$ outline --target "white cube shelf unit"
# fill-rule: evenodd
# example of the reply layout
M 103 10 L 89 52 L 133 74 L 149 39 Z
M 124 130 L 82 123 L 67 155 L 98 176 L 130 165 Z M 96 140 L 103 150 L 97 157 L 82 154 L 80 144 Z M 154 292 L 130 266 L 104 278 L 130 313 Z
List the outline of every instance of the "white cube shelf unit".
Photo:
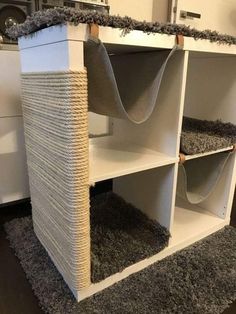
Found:
M 102 290 L 157 261 L 229 224 L 231 209 L 236 177 L 235 154 L 231 155 L 210 197 L 201 204 L 195 205 L 176 199 L 176 191 L 178 172 L 180 139 L 183 114 L 195 118 L 213 120 L 220 118 L 224 121 L 236 123 L 235 101 L 236 97 L 236 79 L 235 75 L 236 55 L 236 46 L 231 46 L 214 43 L 204 40 L 195 41 L 191 38 L 184 38 L 184 46 L 173 55 L 168 63 L 161 85 L 156 106 L 150 118 L 144 123 L 137 125 L 127 120 L 112 118 L 112 133 L 106 136 L 89 139 L 89 184 L 113 178 L 113 191 L 118 194 L 164 226 L 170 231 L 171 237 L 168 245 L 162 252 L 128 267 L 119 273 L 113 275 L 98 283 L 93 284 L 88 281 L 81 289 L 72 284 L 76 281 L 76 272 L 71 271 L 69 281 L 66 272 L 69 270 L 59 266 L 57 254 L 43 237 L 39 230 L 40 219 L 36 216 L 35 231 L 77 299 L 81 300 L 97 292 Z M 29 73 L 84 71 L 84 43 L 89 35 L 89 27 L 85 25 L 74 26 L 70 25 L 49 27 L 34 34 L 19 40 L 22 70 L 23 75 Z M 121 36 L 121 30 L 107 27 L 99 27 L 99 37 L 109 51 L 113 53 L 121 53 L 165 49 L 171 50 L 175 44 L 175 36 L 156 34 L 149 35 L 139 31 L 133 31 L 125 36 Z M 206 158 L 210 154 L 216 154 L 228 149 L 218 151 L 186 157 L 186 159 Z M 76 244 L 72 243 L 73 253 L 78 255 L 76 261 L 79 265 L 79 254 L 76 250 Z M 65 250 L 64 257 L 73 260 L 70 251 Z M 87 263 L 87 272 L 91 272 Z M 53 225 L 47 227 L 54 229 Z M 89 253 L 90 247 L 86 247 Z

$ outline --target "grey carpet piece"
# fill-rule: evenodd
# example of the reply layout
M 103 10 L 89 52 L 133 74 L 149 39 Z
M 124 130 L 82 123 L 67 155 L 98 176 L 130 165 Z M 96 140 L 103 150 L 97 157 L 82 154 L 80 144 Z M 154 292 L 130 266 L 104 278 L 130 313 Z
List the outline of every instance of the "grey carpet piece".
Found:
M 166 228 L 162 227 L 159 223 L 149 219 L 142 212 L 126 202 L 114 193 L 110 192 L 91 198 L 91 235 L 92 267 L 92 273 L 91 278 L 92 282 L 97 282 L 107 277 L 124 269 L 124 268 L 153 255 L 162 250 L 168 243 L 169 237 L 169 233 Z
M 140 30 L 148 34 L 151 33 L 159 33 L 173 35 L 179 34 L 197 39 L 208 39 L 213 42 L 219 42 L 229 44 L 236 44 L 236 37 L 224 34 L 219 34 L 218 32 L 209 30 L 201 31 L 182 25 L 166 23 L 139 21 L 133 19 L 127 16 L 123 17 L 109 15 L 91 11 L 76 10 L 72 8 L 67 8 L 62 8 L 50 9 L 40 12 L 36 12 L 26 19 L 26 21 L 22 24 L 11 27 L 8 31 L 9 36 L 13 38 L 17 38 L 21 36 L 27 35 L 36 31 L 53 25 L 62 24 L 69 22 L 75 25 L 82 23 L 95 23 L 99 25 L 112 27 L 122 29 L 124 34 L 134 30 Z
M 45 251 L 37 239 L 32 228 L 32 221 L 30 217 L 16 219 L 6 224 L 5 227 L 10 244 L 18 257 L 42 309 L 47 313 L 54 314 L 86 314 L 93 313 L 110 314 L 131 313 L 146 314 L 153 313 L 158 314 L 162 313 L 177 314 L 219 314 L 233 302 L 236 298 L 236 229 L 232 227 L 227 227 L 197 243 L 135 274 L 90 298 L 85 300 L 78 304 L 73 297 L 71 293 Z
M 206 156 L 203 158 L 198 158 L 190 160 L 184 163 L 179 165 L 177 187 L 177 195 L 192 204 L 198 204 L 202 202 L 208 198 L 213 191 L 217 184 L 231 155 L 232 153 L 225 152 Z
M 182 153 L 189 155 L 195 154 L 202 153 L 228 147 L 236 143 L 236 126 L 231 123 L 225 123 L 219 120 L 215 121 L 211 121 L 195 119 L 194 118 L 184 117 L 183 121 L 181 138 L 180 149 Z
M 88 73 L 88 93 L 89 111 L 118 118 L 127 119 L 138 124 L 146 121 L 152 113 L 156 104 L 159 91 L 163 75 L 168 61 L 178 48 L 176 45 L 172 50 L 164 50 L 152 52 L 145 52 L 122 55 L 113 55 L 109 56 L 102 42 L 96 38 L 90 37 L 85 46 L 85 63 Z
M 232 143 L 231 139 L 213 135 L 205 134 L 207 133 L 191 132 L 186 132 L 182 131 L 181 135 L 181 139 L 180 150 L 183 153 L 187 155 L 192 155 L 207 152 L 213 151 L 219 149 L 228 147 L 232 145 Z

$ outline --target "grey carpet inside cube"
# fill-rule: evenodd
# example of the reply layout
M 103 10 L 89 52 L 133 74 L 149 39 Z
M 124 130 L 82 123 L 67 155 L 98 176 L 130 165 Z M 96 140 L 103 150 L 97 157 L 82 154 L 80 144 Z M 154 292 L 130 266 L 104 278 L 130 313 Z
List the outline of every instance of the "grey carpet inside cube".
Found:
M 196 119 L 188 117 L 184 117 L 183 121 L 181 138 L 180 151 L 186 155 L 190 155 L 212 151 L 219 149 L 226 148 L 236 143 L 236 126 L 231 123 L 226 123 L 219 120 L 215 121 L 211 121 Z
M 98 282 L 107 277 L 124 269 L 124 268 L 153 255 L 161 251 L 168 243 L 169 237 L 169 233 L 166 228 L 162 227 L 158 222 L 151 220 L 138 209 L 127 203 L 121 198 L 112 192 L 108 192 L 97 196 L 91 199 L 91 239 L 92 261 L 92 271 L 91 278 L 92 282 Z
M 185 249 L 162 260 L 95 295 L 77 304 L 77 302 L 33 232 L 31 216 L 26 218 L 16 219 L 6 224 L 5 227 L 10 244 L 18 257 L 42 309 L 48 314 L 90 314 L 94 313 L 101 314 L 112 314 L 130 313 L 147 314 L 152 313 L 159 314 L 221 314 L 236 298 L 236 228 L 226 227 L 220 231 Z

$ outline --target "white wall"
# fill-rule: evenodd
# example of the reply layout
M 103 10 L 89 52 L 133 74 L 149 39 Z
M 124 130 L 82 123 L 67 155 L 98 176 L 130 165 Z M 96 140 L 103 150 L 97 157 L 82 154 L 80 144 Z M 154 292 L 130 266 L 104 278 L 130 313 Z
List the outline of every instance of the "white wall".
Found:
M 168 0 L 153 0 L 152 20 L 153 21 L 163 22 L 167 22 L 169 17 L 169 9 L 170 1 Z
M 230 35 L 236 36 L 236 0 L 196 0 L 178 0 L 178 8 L 176 16 L 176 23 L 183 23 L 191 26 L 201 30 L 206 29 L 216 30 L 222 33 L 232 34 Z M 202 14 L 201 15 L 201 19 L 184 19 L 180 18 L 180 10 L 190 11 Z
M 138 20 L 155 21 L 166 22 L 168 13 L 168 6 L 169 0 L 108 0 L 111 8 L 110 13 L 113 14 L 118 14 L 122 16 L 127 15 L 133 18 Z
M 140 20 L 152 21 L 152 17 L 153 1 L 156 1 L 154 0 L 108 0 L 110 7 L 110 14 L 118 14 L 122 16 L 123 16 L 127 15 L 135 19 Z

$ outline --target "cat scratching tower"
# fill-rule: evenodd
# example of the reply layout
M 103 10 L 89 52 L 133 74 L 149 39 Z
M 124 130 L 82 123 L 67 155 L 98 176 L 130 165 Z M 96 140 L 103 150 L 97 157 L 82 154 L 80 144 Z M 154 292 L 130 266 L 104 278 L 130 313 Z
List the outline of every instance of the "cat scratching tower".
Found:
M 236 80 L 235 76 L 236 60 L 236 46 L 221 45 L 204 40 L 196 41 L 192 38 L 184 38 L 176 47 L 176 37 L 159 34 L 146 34 L 140 31 L 133 31 L 125 36 L 121 36 L 121 30 L 108 27 L 100 27 L 99 38 L 108 52 L 115 56 L 109 64 L 109 59 L 96 58 L 84 56 L 91 31 L 88 25 L 73 26 L 69 24 L 50 27 L 37 32 L 32 36 L 22 37 L 19 41 L 22 70 L 22 93 L 27 154 L 33 215 L 34 230 L 56 266 L 78 301 L 106 288 L 130 275 L 220 229 L 229 223 L 236 176 L 235 157 L 231 146 L 217 151 L 184 157 L 185 163 L 192 162 L 191 170 L 193 176 L 198 173 L 202 165 L 212 164 L 211 157 L 228 154 L 227 158 L 220 159 L 221 171 L 210 193 L 204 193 L 206 197 L 198 202 L 189 202 L 187 196 L 194 199 L 193 193 L 179 199 L 176 195 L 179 161 L 179 152 L 181 128 L 183 114 L 196 118 L 213 120 L 220 119 L 236 124 Z M 89 186 L 107 179 L 113 179 L 113 191 L 168 229 L 171 235 L 169 245 L 160 253 L 132 265 L 98 283 L 91 283 L 90 213 L 89 198 Z M 99 95 L 104 94 L 98 81 L 93 81 L 97 70 L 101 71 L 105 65 L 109 79 L 104 79 L 109 86 L 115 77 L 108 71 L 112 67 L 115 72 L 117 86 L 113 84 L 107 91 L 105 100 L 100 100 L 96 107 L 96 99 L 91 98 L 89 105 L 96 112 L 112 116 L 112 134 L 102 137 L 89 139 L 88 110 L 88 88 L 96 88 Z M 158 63 L 155 59 L 157 54 L 164 56 L 159 67 L 149 77 L 144 73 L 141 78 L 138 73 L 144 62 L 151 69 Z M 143 108 L 143 97 L 147 97 L 151 100 L 148 109 Z M 121 78 L 124 74 L 130 78 L 128 90 Z M 113 108 L 109 99 L 111 88 L 116 98 Z M 138 111 L 129 105 L 133 98 L 137 103 Z M 135 75 L 129 75 L 128 63 L 133 69 Z M 146 90 L 146 95 L 139 96 L 138 90 Z M 146 81 L 150 82 L 148 88 L 141 86 Z M 214 159 L 214 165 L 218 165 L 218 159 Z M 131 52 L 134 56 L 127 62 Z M 182 180 L 187 180 L 182 173 Z M 201 185 L 201 180 L 194 184 Z M 88 74 L 85 66 L 87 62 Z

